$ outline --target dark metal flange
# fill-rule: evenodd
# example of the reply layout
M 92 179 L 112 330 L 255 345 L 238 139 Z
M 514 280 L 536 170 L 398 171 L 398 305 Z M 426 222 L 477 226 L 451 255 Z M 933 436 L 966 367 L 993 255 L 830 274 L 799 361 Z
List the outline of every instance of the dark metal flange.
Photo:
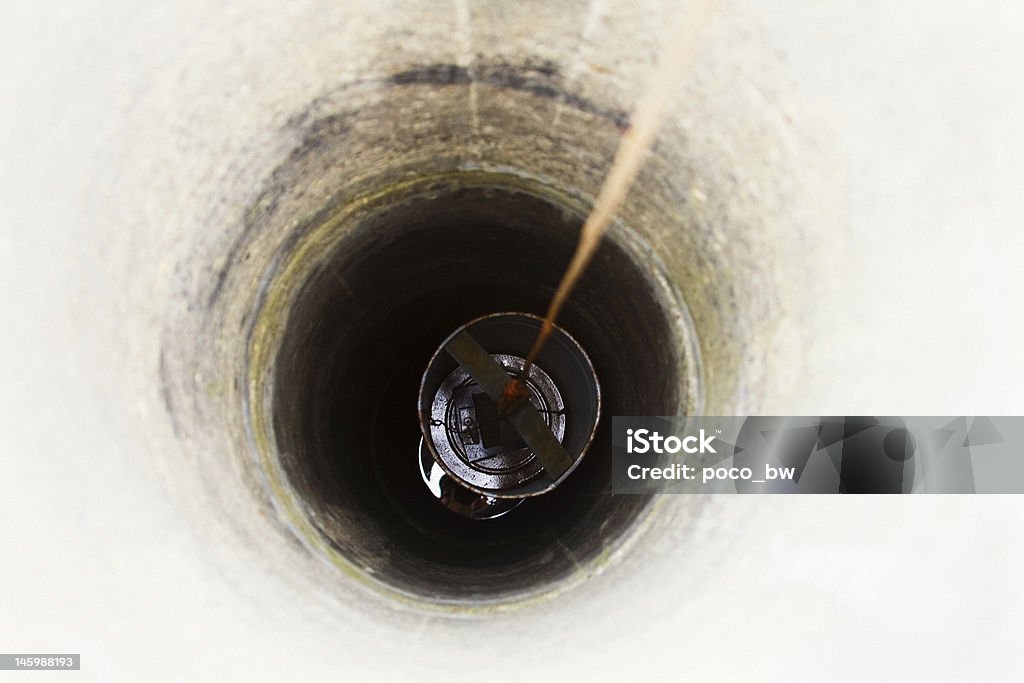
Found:
M 583 349 L 563 330 L 558 327 L 526 378 L 527 400 L 522 400 L 502 414 L 497 403 L 506 384 L 523 370 L 524 358 L 543 322 L 535 316 L 519 313 L 505 313 L 482 317 L 464 325 L 446 339 L 431 360 L 421 382 L 419 401 L 420 421 L 425 444 L 437 464 L 460 485 L 490 499 L 524 498 L 549 492 L 565 480 L 582 460 L 596 429 L 600 411 L 600 388 L 592 366 Z

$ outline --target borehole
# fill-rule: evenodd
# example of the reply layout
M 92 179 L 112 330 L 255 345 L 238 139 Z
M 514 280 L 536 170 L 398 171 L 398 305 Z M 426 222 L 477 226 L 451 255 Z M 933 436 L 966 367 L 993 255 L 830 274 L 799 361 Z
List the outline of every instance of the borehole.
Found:
M 270 287 L 291 288 L 285 300 L 279 334 L 268 336 L 275 348 L 268 355 L 270 388 L 256 394 L 268 396 L 276 458 L 312 532 L 334 555 L 376 584 L 417 597 L 440 601 L 502 600 L 543 591 L 607 556 L 626 537 L 652 501 L 636 496 L 610 495 L 610 432 L 612 415 L 676 414 L 699 392 L 685 377 L 696 362 L 680 329 L 682 304 L 655 275 L 659 265 L 625 227 L 611 233 L 559 321 L 587 352 L 601 381 L 602 417 L 588 456 L 561 486 L 491 520 L 467 519 L 441 506 L 424 485 L 420 471 L 417 395 L 422 374 L 439 344 L 461 324 L 501 310 L 542 314 L 575 243 L 584 209 L 553 190 L 509 180 L 498 174 L 455 175 L 426 179 L 358 203 L 359 210 L 311 229 L 331 236 L 317 249 L 303 249 L 301 241 L 282 257 L 282 270 L 294 273 L 292 285 L 271 279 Z

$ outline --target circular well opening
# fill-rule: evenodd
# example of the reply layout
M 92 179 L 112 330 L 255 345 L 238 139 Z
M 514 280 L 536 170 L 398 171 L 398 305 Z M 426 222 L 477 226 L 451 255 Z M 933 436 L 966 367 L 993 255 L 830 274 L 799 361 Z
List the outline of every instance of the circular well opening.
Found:
M 333 236 L 321 249 L 292 248 L 280 270 L 301 273 L 287 291 L 282 324 L 264 326 L 274 331 L 265 370 L 256 369 L 272 434 L 269 447 L 316 540 L 308 545 L 323 548 L 376 585 L 429 601 L 452 602 L 511 599 L 545 590 L 580 575 L 580 568 L 607 557 L 638 523 L 651 501 L 644 497 L 610 495 L 610 416 L 675 414 L 692 407 L 699 390 L 690 381 L 696 362 L 679 321 L 687 318 L 680 298 L 667 291 L 652 255 L 623 228 L 612 230 L 558 321 L 585 349 L 601 382 L 602 410 L 598 431 L 585 459 L 566 481 L 550 493 L 529 500 L 507 515 L 488 520 L 470 520 L 442 507 L 423 484 L 418 467 L 419 429 L 416 400 L 422 374 L 438 345 L 459 326 L 482 315 L 512 310 L 542 315 L 574 247 L 583 216 L 581 204 L 552 189 L 496 174 L 456 174 L 419 181 L 375 196 L 335 225 L 321 227 Z

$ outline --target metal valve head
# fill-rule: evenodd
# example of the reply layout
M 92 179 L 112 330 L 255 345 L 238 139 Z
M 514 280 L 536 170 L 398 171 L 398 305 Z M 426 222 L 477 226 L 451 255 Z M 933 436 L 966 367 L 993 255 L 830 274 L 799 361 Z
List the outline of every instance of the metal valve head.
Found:
M 503 414 L 492 395 L 506 382 L 521 374 L 527 354 L 543 322 L 539 317 L 521 313 L 499 313 L 479 318 L 459 328 L 441 344 L 425 371 L 419 392 L 419 413 L 424 442 L 435 462 L 464 488 L 492 499 L 519 499 L 550 492 L 570 475 L 587 451 L 598 422 L 601 402 L 599 385 L 590 360 L 576 341 L 561 328 L 557 328 L 525 379 L 528 400 Z

